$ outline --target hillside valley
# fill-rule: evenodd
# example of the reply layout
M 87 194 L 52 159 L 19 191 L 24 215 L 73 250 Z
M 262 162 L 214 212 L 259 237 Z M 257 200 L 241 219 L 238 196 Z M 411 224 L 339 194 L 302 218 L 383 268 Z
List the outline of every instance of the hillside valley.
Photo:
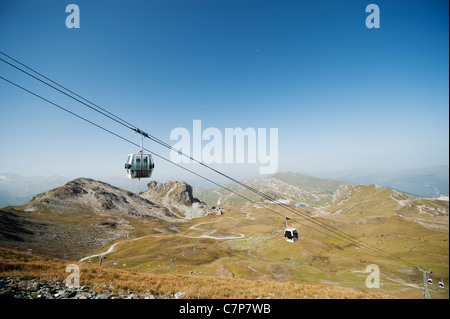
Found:
M 375 186 L 351 185 L 340 181 L 300 178 L 288 174 L 247 182 L 252 186 L 270 194 L 277 201 L 271 202 L 254 199 L 256 203 L 240 201 L 234 195 L 214 189 L 196 191 L 184 182 L 149 182 L 145 191 L 136 194 L 93 179 L 79 178 L 59 187 L 37 195 L 25 205 L 2 208 L 0 214 L 0 245 L 9 249 L 60 259 L 66 259 L 90 265 L 101 264 L 101 268 L 157 276 L 174 275 L 203 278 L 223 278 L 229 280 L 248 280 L 340 288 L 371 295 L 375 290 L 366 287 L 367 265 L 378 264 L 381 274 L 381 287 L 375 292 L 387 298 L 422 298 L 422 275 L 415 267 L 420 265 L 432 268 L 434 279 L 448 283 L 448 252 L 449 202 L 446 196 L 435 198 L 415 198 L 391 189 Z M 291 219 L 289 225 L 299 230 L 299 240 L 295 243 L 286 242 L 283 235 L 285 216 Z M 448 298 L 448 288 L 433 287 L 433 298 Z M 279 202 L 288 204 L 289 210 L 280 207 Z M 328 229 L 320 228 L 319 224 L 327 225 Z M 232 185 L 238 191 L 242 186 Z M 343 232 L 349 236 L 339 236 Z

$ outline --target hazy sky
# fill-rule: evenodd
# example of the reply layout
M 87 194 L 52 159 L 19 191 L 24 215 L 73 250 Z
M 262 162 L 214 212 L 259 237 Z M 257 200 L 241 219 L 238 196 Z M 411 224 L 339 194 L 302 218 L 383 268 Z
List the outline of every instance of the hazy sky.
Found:
M 449 164 L 449 14 L 448 1 L 322 1 L 208 0 L 112 1 L 72 0 L 11 1 L 1 0 L 0 5 L 0 50 L 48 76 L 135 125 L 172 145 L 170 133 L 180 126 L 192 132 L 193 120 L 201 120 L 203 129 L 213 127 L 224 133 L 226 128 L 278 128 L 278 171 L 312 172 L 319 170 L 363 169 L 373 167 L 406 169 Z M 123 165 L 128 153 L 135 152 L 137 148 L 70 115 L 0 80 L 0 172 L 13 172 L 25 176 L 54 174 L 77 177 L 125 176 Z M 131 131 L 48 88 L 0 61 L 0 75 L 25 87 L 138 143 L 140 137 Z M 153 179 L 189 179 L 190 175 L 168 163 L 157 159 Z M 214 164 L 217 168 L 238 178 L 258 175 L 258 164 Z M 66 28 L 66 7 L 71 2 L 80 7 L 80 29 Z M 380 9 L 380 29 L 366 28 L 366 5 L 376 3 Z M 169 158 L 169 151 L 147 140 L 143 146 Z M 205 174 L 196 164 L 185 164 L 189 168 Z

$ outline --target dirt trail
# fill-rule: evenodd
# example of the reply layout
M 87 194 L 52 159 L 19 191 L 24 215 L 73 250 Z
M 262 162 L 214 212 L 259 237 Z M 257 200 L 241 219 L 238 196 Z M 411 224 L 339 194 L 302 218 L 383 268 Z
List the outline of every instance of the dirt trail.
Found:
M 213 224 L 222 220 L 225 219 L 242 220 L 247 219 L 254 220 L 255 218 L 250 216 L 252 213 L 241 212 L 247 215 L 243 218 L 227 217 L 222 217 L 216 220 L 209 222 L 204 222 L 196 224 L 188 229 L 199 231 L 203 231 L 207 233 L 197 236 L 191 236 L 179 234 L 177 235 L 180 236 L 190 238 L 207 238 L 219 240 L 232 239 L 239 239 L 245 237 L 245 235 L 241 233 L 237 233 L 229 232 L 236 235 L 232 236 L 210 236 L 218 230 L 206 230 L 197 228 L 198 226 L 206 224 Z M 115 251 L 116 246 L 122 243 L 130 241 L 134 241 L 150 237 L 162 237 L 159 235 L 149 235 L 140 237 L 137 238 L 125 239 L 114 244 L 110 246 L 106 252 L 91 255 L 81 258 L 78 262 L 82 262 L 91 258 L 99 257 L 100 256 L 104 256 L 114 251 Z

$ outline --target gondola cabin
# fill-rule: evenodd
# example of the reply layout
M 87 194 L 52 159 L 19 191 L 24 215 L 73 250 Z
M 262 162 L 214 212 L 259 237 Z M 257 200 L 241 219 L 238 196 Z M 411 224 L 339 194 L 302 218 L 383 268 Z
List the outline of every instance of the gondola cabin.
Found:
M 294 243 L 295 242 L 298 240 L 298 232 L 296 228 L 287 227 L 284 232 L 284 234 L 286 241 Z
M 129 154 L 125 167 L 127 175 L 130 179 L 150 178 L 152 174 L 154 167 L 154 163 L 152 158 L 150 154 L 144 154 L 141 152 L 134 154 Z

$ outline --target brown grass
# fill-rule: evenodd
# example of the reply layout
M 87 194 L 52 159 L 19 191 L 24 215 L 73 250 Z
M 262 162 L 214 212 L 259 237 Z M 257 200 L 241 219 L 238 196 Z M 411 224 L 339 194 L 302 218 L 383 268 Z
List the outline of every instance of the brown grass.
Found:
M 10 249 L 0 248 L 0 277 L 40 278 L 42 280 L 51 282 L 58 281 L 64 281 L 69 274 L 65 272 L 66 265 L 76 263 L 80 269 L 80 284 L 91 287 L 93 291 L 116 294 L 127 293 L 131 291 L 141 293 L 150 293 L 156 295 L 175 293 L 181 291 L 185 293 L 184 298 L 217 299 L 249 299 L 265 297 L 287 299 L 314 298 L 349 299 L 364 298 L 387 298 L 387 295 L 359 291 L 350 289 L 324 285 L 308 285 L 292 282 L 284 282 L 223 278 L 208 276 L 189 276 L 169 274 L 158 274 L 140 273 L 109 268 L 102 266 L 86 263 L 80 263 L 28 254 Z

